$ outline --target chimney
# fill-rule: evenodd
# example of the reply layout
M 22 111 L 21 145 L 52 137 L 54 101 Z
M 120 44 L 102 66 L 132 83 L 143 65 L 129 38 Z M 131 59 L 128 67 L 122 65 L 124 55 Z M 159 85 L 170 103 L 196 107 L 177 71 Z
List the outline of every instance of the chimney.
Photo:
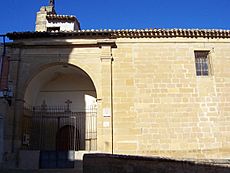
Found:
M 39 12 L 37 12 L 36 23 L 36 31 L 41 32 L 63 31 L 69 31 L 80 30 L 80 24 L 76 18 L 75 16 L 70 15 L 57 15 L 56 11 L 55 10 L 55 2 L 54 0 L 50 0 L 49 2 L 49 6 L 43 6 L 41 7 Z

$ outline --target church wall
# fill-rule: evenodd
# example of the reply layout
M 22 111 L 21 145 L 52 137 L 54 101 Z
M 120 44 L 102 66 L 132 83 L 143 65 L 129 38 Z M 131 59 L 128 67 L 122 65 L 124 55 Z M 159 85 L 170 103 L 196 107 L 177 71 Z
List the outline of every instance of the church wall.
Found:
M 210 39 L 166 39 L 117 39 L 117 49 L 113 50 L 114 62 L 114 76 L 113 80 L 114 90 L 114 144 L 116 153 L 123 153 L 145 155 L 155 155 L 184 158 L 228 158 L 229 156 L 229 98 L 229 83 L 230 75 L 228 71 L 230 65 L 229 61 L 230 53 L 228 48 L 230 45 L 229 41 L 225 39 L 220 40 Z M 211 68 L 212 71 L 210 76 L 196 76 L 194 50 L 206 50 L 210 51 Z
M 18 52 L 12 52 L 11 57 L 14 58 L 21 57 L 18 81 L 18 98 L 23 99 L 25 90 L 33 76 L 56 63 L 68 63 L 76 66 L 84 70 L 91 78 L 96 88 L 98 112 L 97 125 L 98 151 L 103 152 L 113 152 L 119 154 L 154 155 L 182 158 L 225 158 L 229 157 L 229 145 L 230 139 L 229 132 L 230 128 L 229 124 L 229 100 L 230 102 L 229 89 L 230 76 L 229 69 L 230 64 L 229 60 L 230 54 L 229 48 L 230 44 L 229 40 L 224 39 L 184 38 L 174 38 L 130 39 L 120 38 L 116 40 L 116 49 L 109 46 L 96 47 L 97 40 L 65 40 L 65 46 L 61 44 L 54 46 L 47 46 L 63 40 L 57 39 L 39 42 L 33 41 L 25 43 L 35 46 L 22 48 L 20 57 Z M 196 76 L 194 50 L 210 50 L 212 75 L 202 77 Z M 15 82 L 17 75 L 12 74 L 11 77 Z M 18 129 L 20 127 L 20 118 L 17 118 Z M 107 116 L 106 110 L 113 114 L 113 122 L 112 115 Z M 112 124 L 113 126 L 113 146 L 112 143 Z M 111 57 L 111 53 L 114 60 L 111 65 Z M 18 139 L 20 139 L 20 133 L 17 133 Z M 15 67 L 17 67 L 16 62 L 13 62 Z M 20 111 L 17 116 L 20 117 Z M 36 47 L 36 45 L 44 45 Z
M 4 122 L 4 118 L 3 120 L 4 116 L 2 112 L 1 111 L 0 118 L 0 168 L 1 166 L 1 165 L 3 157 L 4 149 L 3 151 L 4 147 L 3 137 L 4 131 L 3 133 Z
M 4 136 L 6 133 L 5 128 L 7 125 L 5 123 L 7 118 L 9 114 L 8 111 L 8 107 L 9 109 L 7 101 L 4 99 L 0 99 L 0 169 L 2 166 L 3 161 L 4 157 L 5 152 L 4 154 L 4 152 L 7 147 L 6 145 L 8 141 L 5 138 L 4 140 Z

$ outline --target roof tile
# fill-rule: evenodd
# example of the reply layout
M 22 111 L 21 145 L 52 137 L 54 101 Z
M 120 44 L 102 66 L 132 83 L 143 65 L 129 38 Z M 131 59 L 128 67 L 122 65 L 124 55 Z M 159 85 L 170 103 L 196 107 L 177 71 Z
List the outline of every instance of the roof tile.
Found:
M 54 32 L 18 32 L 8 33 L 7 35 L 10 39 L 15 40 L 19 39 L 34 38 L 55 37 L 75 37 L 73 38 L 83 37 L 87 38 L 93 36 L 90 34 L 94 34 L 95 37 L 100 36 L 100 37 L 115 38 L 151 38 L 168 37 L 166 38 L 173 37 L 183 37 L 196 38 L 200 37 L 207 38 L 230 38 L 230 30 L 206 29 L 123 29 L 119 30 L 105 29 L 104 30 L 100 29 L 100 30 L 96 29 L 96 30 L 92 29 L 89 29 L 85 30 L 67 31 L 63 31 L 52 33 Z

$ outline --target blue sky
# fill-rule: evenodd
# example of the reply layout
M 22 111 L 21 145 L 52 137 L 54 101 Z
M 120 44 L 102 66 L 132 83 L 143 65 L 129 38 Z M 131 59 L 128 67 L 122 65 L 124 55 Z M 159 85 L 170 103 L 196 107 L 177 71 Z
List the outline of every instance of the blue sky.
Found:
M 79 19 L 82 29 L 135 29 L 158 28 L 199 28 L 222 29 L 230 29 L 230 0 L 142 0 L 144 1 L 136 0 L 89 0 L 85 1 L 81 0 L 56 0 L 56 11 L 60 14 L 70 14 L 74 15 Z M 16 31 L 34 31 L 36 13 L 42 5 L 47 5 L 49 0 L 1 0 L 0 20 L 1 21 L 0 28 L 0 34 Z

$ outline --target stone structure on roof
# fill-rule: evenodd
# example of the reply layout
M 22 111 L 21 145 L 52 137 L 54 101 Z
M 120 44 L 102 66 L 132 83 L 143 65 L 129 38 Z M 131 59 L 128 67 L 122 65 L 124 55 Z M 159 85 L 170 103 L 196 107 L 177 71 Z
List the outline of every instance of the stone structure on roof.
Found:
M 50 0 L 49 6 L 50 5 L 51 6 L 55 6 L 55 0 Z
M 50 2 L 48 6 L 43 6 L 41 7 L 39 12 L 37 12 L 36 23 L 36 31 L 42 32 L 46 32 L 46 31 L 50 32 L 65 31 L 72 31 L 79 30 L 80 28 L 80 24 L 76 17 L 72 15 L 58 15 L 55 10 L 55 2 L 54 0 L 50 0 Z

